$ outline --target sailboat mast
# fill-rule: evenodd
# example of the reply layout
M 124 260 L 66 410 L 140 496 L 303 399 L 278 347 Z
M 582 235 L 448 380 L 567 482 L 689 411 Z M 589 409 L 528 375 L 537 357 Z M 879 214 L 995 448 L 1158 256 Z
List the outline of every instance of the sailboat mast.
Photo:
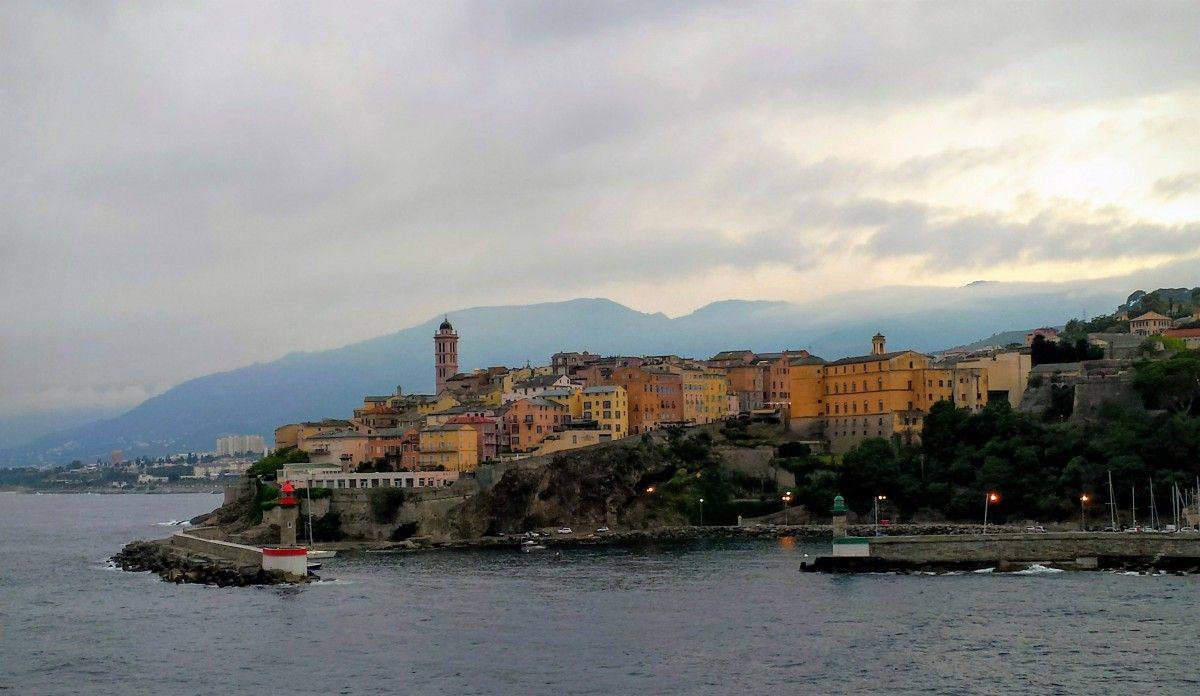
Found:
M 1159 525 L 1155 500 L 1153 481 L 1153 477 L 1150 477 L 1149 482 L 1151 506 L 1151 527 L 1156 529 Z
M 1131 526 L 1136 529 L 1137 525 L 1136 510 L 1136 490 L 1135 486 L 1131 486 L 1131 513 L 1132 519 Z
M 1116 509 L 1115 495 L 1112 481 L 1111 470 L 1108 471 L 1108 476 L 1110 507 L 1110 511 L 1111 531 L 1118 531 L 1117 525 L 1118 521 Z

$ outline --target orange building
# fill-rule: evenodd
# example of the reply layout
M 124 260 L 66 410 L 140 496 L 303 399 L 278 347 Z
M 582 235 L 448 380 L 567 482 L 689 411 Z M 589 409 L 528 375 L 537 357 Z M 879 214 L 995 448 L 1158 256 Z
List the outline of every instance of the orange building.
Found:
M 502 418 L 504 426 L 503 438 L 511 452 L 528 452 L 537 448 L 545 438 L 553 432 L 555 427 L 566 423 L 569 418 L 569 409 L 563 404 L 540 397 L 517 399 L 504 407 Z

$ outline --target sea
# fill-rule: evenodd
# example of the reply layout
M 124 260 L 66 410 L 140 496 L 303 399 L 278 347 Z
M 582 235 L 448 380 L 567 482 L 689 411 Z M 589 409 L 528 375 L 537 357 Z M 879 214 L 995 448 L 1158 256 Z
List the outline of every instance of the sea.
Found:
M 16 694 L 232 695 L 295 694 L 949 694 L 1200 693 L 1200 577 L 1053 572 L 989 573 L 932 576 L 801 574 L 800 557 L 824 551 L 823 545 L 781 540 L 699 541 L 682 545 L 569 550 L 528 554 L 489 550 L 342 554 L 321 568 L 322 582 L 296 587 L 222 588 L 164 583 L 155 575 L 115 570 L 107 560 L 128 540 L 163 537 L 179 528 L 170 524 L 209 510 L 221 501 L 217 495 L 45 495 L 0 493 L 0 692 Z

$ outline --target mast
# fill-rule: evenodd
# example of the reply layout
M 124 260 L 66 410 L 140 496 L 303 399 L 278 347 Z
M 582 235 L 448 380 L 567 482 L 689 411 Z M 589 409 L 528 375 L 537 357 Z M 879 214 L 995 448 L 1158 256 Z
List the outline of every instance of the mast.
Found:
M 1131 513 L 1132 519 L 1131 526 L 1136 529 L 1137 525 L 1136 510 L 1136 488 L 1133 486 L 1131 486 Z
M 307 504 L 308 539 L 310 550 L 313 546 L 312 521 L 312 509 L 311 494 L 312 480 L 311 473 L 306 488 Z
M 1153 481 L 1152 475 L 1149 480 L 1151 513 L 1151 527 L 1156 530 L 1159 525 L 1155 500 Z
M 1118 531 L 1118 518 L 1116 509 L 1115 495 L 1112 482 L 1111 469 L 1108 472 L 1108 481 L 1110 505 L 1110 511 L 1111 531 Z

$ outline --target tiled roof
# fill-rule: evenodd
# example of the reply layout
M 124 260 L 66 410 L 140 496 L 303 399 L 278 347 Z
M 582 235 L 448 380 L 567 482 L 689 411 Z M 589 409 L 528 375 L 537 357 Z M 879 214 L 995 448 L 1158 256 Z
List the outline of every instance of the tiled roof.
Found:
M 1131 320 L 1131 322 L 1153 320 L 1165 320 L 1169 321 L 1170 318 L 1156 312 L 1151 311 L 1141 315 Z
M 823 365 L 828 362 L 817 356 L 810 356 L 794 358 L 789 361 L 789 365 L 795 366 L 814 365 Z
M 881 361 L 889 360 L 907 354 L 912 354 L 924 357 L 929 357 L 911 350 L 898 351 L 843 358 L 826 364 L 833 366 Z
M 597 385 L 599 386 L 594 386 L 583 389 L 583 394 L 598 394 L 614 392 L 621 387 L 615 385 Z

